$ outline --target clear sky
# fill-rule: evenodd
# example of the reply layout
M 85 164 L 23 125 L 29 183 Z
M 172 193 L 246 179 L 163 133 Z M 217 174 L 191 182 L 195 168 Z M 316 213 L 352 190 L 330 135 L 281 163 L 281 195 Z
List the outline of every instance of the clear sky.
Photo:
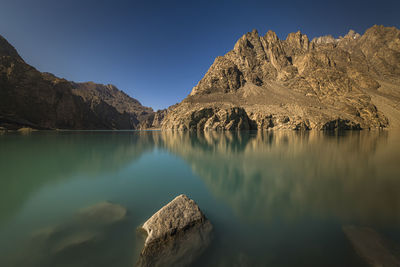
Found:
M 351 28 L 362 34 L 368 28 L 375 24 L 382 24 L 386 26 L 400 26 L 400 1 L 342 1 L 279 1 L 217 1 L 180 1 L 166 0 L 162 1 L 82 0 L 0 0 L 0 34 L 7 39 L 19 52 L 25 61 L 41 71 L 46 71 L 73 81 L 94 81 L 100 83 L 111 83 L 146 105 L 156 109 L 164 108 L 181 101 L 199 81 L 217 56 L 223 55 L 232 49 L 237 39 L 254 28 L 263 34 L 270 29 L 276 32 L 280 38 L 286 38 L 288 33 L 300 30 L 311 38 L 322 35 L 331 34 L 335 36 L 345 35 Z

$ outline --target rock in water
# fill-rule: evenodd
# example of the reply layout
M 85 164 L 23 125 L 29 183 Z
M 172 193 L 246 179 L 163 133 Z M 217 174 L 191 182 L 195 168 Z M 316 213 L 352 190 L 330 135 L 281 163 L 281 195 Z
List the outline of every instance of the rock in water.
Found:
M 387 241 L 378 233 L 372 229 L 366 227 L 344 226 L 343 230 L 347 237 L 349 239 L 356 251 L 359 256 L 363 258 L 369 266 L 380 266 L 391 267 L 400 266 L 400 260 L 392 253 L 391 248 L 394 246 Z
M 186 266 L 193 262 L 205 249 L 210 244 L 211 236 L 212 226 L 201 211 L 196 203 L 185 195 L 180 195 L 162 208 L 143 224 L 142 229 L 147 232 L 147 236 L 144 247 L 141 253 L 137 266 Z
M 101 202 L 81 210 L 80 210 L 79 214 L 79 218 L 86 221 L 90 222 L 94 222 L 100 224 L 108 224 L 116 222 L 122 220 L 126 215 L 126 209 L 120 205 L 107 202 Z

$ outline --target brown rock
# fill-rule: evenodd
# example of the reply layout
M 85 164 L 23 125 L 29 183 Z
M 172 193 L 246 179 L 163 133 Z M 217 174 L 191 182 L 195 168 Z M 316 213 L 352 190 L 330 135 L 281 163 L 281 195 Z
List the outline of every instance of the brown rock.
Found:
M 331 36 L 317 37 L 311 43 L 307 36 L 300 32 L 292 33 L 284 40 L 280 40 L 272 30 L 261 36 L 255 30 L 242 36 L 234 46 L 233 50 L 221 57 L 217 58 L 204 77 L 193 89 L 189 96 L 179 104 L 170 109 L 162 124 L 162 129 L 191 130 L 283 129 L 320 129 L 324 130 L 341 129 L 353 130 L 388 127 L 399 116 L 400 76 L 400 31 L 393 27 L 374 26 L 366 31 L 362 36 L 351 30 L 345 37 L 336 39 Z M 243 122 L 224 119 L 221 113 L 234 114 L 235 107 L 239 112 Z M 280 120 L 283 116 L 288 119 Z

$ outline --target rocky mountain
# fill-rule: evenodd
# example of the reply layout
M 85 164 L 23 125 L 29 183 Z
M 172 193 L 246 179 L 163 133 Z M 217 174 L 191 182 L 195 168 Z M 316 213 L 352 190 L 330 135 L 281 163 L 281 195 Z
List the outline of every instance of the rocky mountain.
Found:
M 0 127 L 8 129 L 17 129 L 23 127 L 28 127 L 40 129 L 135 129 L 148 128 L 152 123 L 155 114 L 152 109 L 141 105 L 139 101 L 130 97 L 112 85 L 104 85 L 91 82 L 83 83 L 75 83 L 55 76 L 49 73 L 42 73 L 26 63 L 19 55 L 13 46 L 0 36 Z
M 300 32 L 290 33 L 285 40 L 280 40 L 274 32 L 269 31 L 261 37 L 256 30 L 243 35 L 237 42 L 232 50 L 223 56 L 217 57 L 207 73 L 192 90 L 189 96 L 176 106 L 170 108 L 162 123 L 162 129 L 193 130 L 202 130 L 271 129 L 368 129 L 400 126 L 400 30 L 394 27 L 372 26 L 362 36 L 351 30 L 346 36 L 337 38 L 330 36 L 319 37 L 310 41 L 308 37 Z

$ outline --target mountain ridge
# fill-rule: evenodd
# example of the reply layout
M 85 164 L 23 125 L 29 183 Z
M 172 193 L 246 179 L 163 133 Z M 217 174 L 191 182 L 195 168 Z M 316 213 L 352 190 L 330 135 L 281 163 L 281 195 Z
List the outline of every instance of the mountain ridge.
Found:
M 389 126 L 389 121 L 396 123 L 400 115 L 400 111 L 396 107 L 400 90 L 400 32 L 397 28 L 374 25 L 361 36 L 351 30 L 343 37 L 335 39 L 331 36 L 316 37 L 311 42 L 306 35 L 300 32 L 290 33 L 285 40 L 280 40 L 274 32 L 270 30 L 264 36 L 260 36 L 256 30 L 243 35 L 236 43 L 231 51 L 222 56 L 217 57 L 207 72 L 186 98 L 169 112 L 162 124 L 162 129 L 187 130 L 289 129 L 359 129 L 384 128 Z M 377 108 L 380 104 L 385 102 L 384 108 Z M 387 116 L 379 110 L 386 110 Z
M 178 130 L 262 130 L 266 129 L 323 130 L 345 129 L 352 130 L 400 127 L 400 31 L 395 27 L 387 27 L 375 25 L 361 35 L 350 29 L 345 36 L 336 38 L 330 35 L 316 37 L 311 40 L 300 31 L 289 33 L 285 39 L 279 39 L 276 33 L 270 30 L 262 37 L 256 30 L 244 34 L 234 45 L 233 49 L 222 56 L 218 56 L 203 77 L 184 100 L 166 109 L 155 112 L 113 85 L 90 82 L 72 82 L 46 72 L 40 72 L 25 62 L 14 47 L 0 35 L 0 128 L 13 129 L 28 127 L 39 129 L 145 129 L 156 128 Z
M 69 81 L 46 72 L 40 72 L 25 62 L 20 56 L 17 51 L 4 37 L 0 36 L 0 127 L 7 129 L 16 129 L 24 127 L 29 127 L 39 129 L 69 129 L 80 130 L 103 129 L 140 129 L 150 127 L 155 114 L 151 108 L 142 106 L 140 102 L 112 85 L 97 84 L 93 82 L 78 83 Z

